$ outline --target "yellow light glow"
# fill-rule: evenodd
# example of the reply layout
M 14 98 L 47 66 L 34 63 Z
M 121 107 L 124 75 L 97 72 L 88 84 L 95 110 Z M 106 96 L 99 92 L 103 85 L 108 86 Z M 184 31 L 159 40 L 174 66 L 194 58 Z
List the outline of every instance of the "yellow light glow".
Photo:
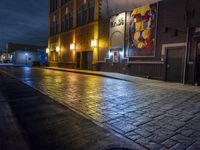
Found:
M 75 44 L 76 43 L 71 43 L 70 46 L 70 50 L 74 51 L 76 47 Z
M 94 39 L 92 40 L 91 41 L 91 47 L 96 48 L 97 46 L 97 41 L 98 40 Z
M 49 53 L 50 52 L 49 48 L 46 48 L 46 53 Z
M 56 52 L 60 52 L 60 47 L 58 45 L 56 48 Z

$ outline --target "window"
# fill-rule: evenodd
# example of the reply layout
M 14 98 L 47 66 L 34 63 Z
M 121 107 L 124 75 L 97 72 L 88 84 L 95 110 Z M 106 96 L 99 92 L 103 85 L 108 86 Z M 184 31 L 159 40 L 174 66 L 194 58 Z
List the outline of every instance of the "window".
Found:
M 51 36 L 54 35 L 58 34 L 59 30 L 58 31 L 59 27 L 58 21 L 53 21 L 50 25 L 50 34 Z
M 69 29 L 72 29 L 73 27 L 73 14 L 72 16 L 70 12 L 69 17 Z
M 62 16 L 61 25 L 61 30 L 62 32 L 65 31 L 66 26 L 65 25 L 65 16 L 66 15 Z
M 82 10 L 82 24 L 87 24 L 88 22 L 88 7 L 87 3 L 83 5 Z
M 95 21 L 94 20 L 94 0 L 90 0 L 89 7 L 89 22 Z
M 82 15 L 81 17 L 82 13 L 81 11 L 77 11 L 77 26 L 81 26 L 82 24 Z
M 59 5 L 59 0 L 50 0 L 50 12 L 52 12 L 56 10 L 57 10 L 57 9 Z
M 85 3 L 82 5 L 82 9 L 77 11 L 77 26 L 80 26 L 94 21 L 94 0 L 90 0 L 90 1 Z
M 61 0 L 61 6 L 62 6 L 67 3 L 71 1 L 72 0 Z
M 66 14 L 62 16 L 62 19 L 61 24 L 62 22 L 61 26 L 61 30 L 62 32 L 67 31 L 73 28 L 73 17 L 71 13 L 67 13 L 69 14 Z

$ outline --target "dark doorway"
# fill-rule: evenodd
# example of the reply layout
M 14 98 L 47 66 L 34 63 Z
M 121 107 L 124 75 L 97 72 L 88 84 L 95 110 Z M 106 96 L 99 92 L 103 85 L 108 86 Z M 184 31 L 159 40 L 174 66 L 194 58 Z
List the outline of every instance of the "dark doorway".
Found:
M 197 45 L 197 49 L 196 60 L 196 81 L 199 86 L 200 84 L 200 41 Z
M 118 51 L 114 51 L 113 54 L 113 67 L 112 68 L 113 72 L 120 72 L 120 52 Z
M 185 53 L 184 48 L 170 48 L 165 52 L 167 52 L 167 56 L 166 73 L 166 80 L 172 82 L 181 82 L 181 83 L 183 82 L 184 66 L 184 59 Z
M 82 52 L 82 64 L 81 69 L 90 70 L 92 70 L 92 66 L 93 54 L 92 52 Z
M 79 52 L 77 52 L 77 63 L 76 68 L 79 69 L 80 69 L 81 63 L 81 53 Z

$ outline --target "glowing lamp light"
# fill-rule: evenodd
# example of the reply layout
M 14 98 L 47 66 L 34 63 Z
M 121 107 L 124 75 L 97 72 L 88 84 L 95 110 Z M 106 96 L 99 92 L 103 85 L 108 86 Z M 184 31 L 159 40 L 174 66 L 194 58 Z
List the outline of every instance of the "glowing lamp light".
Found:
M 70 50 L 73 51 L 74 51 L 76 47 L 75 43 L 71 43 L 70 46 Z
M 60 52 L 60 47 L 58 45 L 56 48 L 56 52 Z
M 25 53 L 25 56 L 28 56 L 28 53 Z
M 112 55 L 112 52 L 109 51 L 108 56 L 109 54 L 109 59 Z
M 123 51 L 120 51 L 120 52 L 121 57 L 124 53 Z
M 94 39 L 92 40 L 91 41 L 91 47 L 96 48 L 97 46 L 97 41 L 98 40 Z
M 48 48 L 46 48 L 46 53 L 49 53 L 50 51 L 50 49 Z

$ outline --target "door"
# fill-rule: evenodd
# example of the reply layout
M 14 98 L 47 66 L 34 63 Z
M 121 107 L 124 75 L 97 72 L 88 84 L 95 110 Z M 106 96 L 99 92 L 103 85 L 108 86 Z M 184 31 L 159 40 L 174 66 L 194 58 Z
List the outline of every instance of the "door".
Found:
M 79 52 L 77 52 L 77 64 L 76 68 L 79 69 L 80 69 L 81 63 L 81 53 Z
M 120 55 L 119 51 L 114 51 L 113 54 L 113 72 L 120 72 Z
M 172 82 L 181 82 L 181 83 L 183 82 L 184 66 L 184 57 L 185 53 L 184 48 L 169 48 L 171 49 L 167 49 L 167 56 L 166 73 L 166 80 Z
M 200 41 L 197 45 L 196 59 L 196 76 L 197 84 L 200 85 Z
M 51 51 L 50 54 L 50 61 L 54 62 L 58 62 L 58 53 L 55 51 Z
M 82 67 L 80 68 L 87 70 L 92 70 L 92 66 L 93 54 L 92 52 L 82 52 Z

